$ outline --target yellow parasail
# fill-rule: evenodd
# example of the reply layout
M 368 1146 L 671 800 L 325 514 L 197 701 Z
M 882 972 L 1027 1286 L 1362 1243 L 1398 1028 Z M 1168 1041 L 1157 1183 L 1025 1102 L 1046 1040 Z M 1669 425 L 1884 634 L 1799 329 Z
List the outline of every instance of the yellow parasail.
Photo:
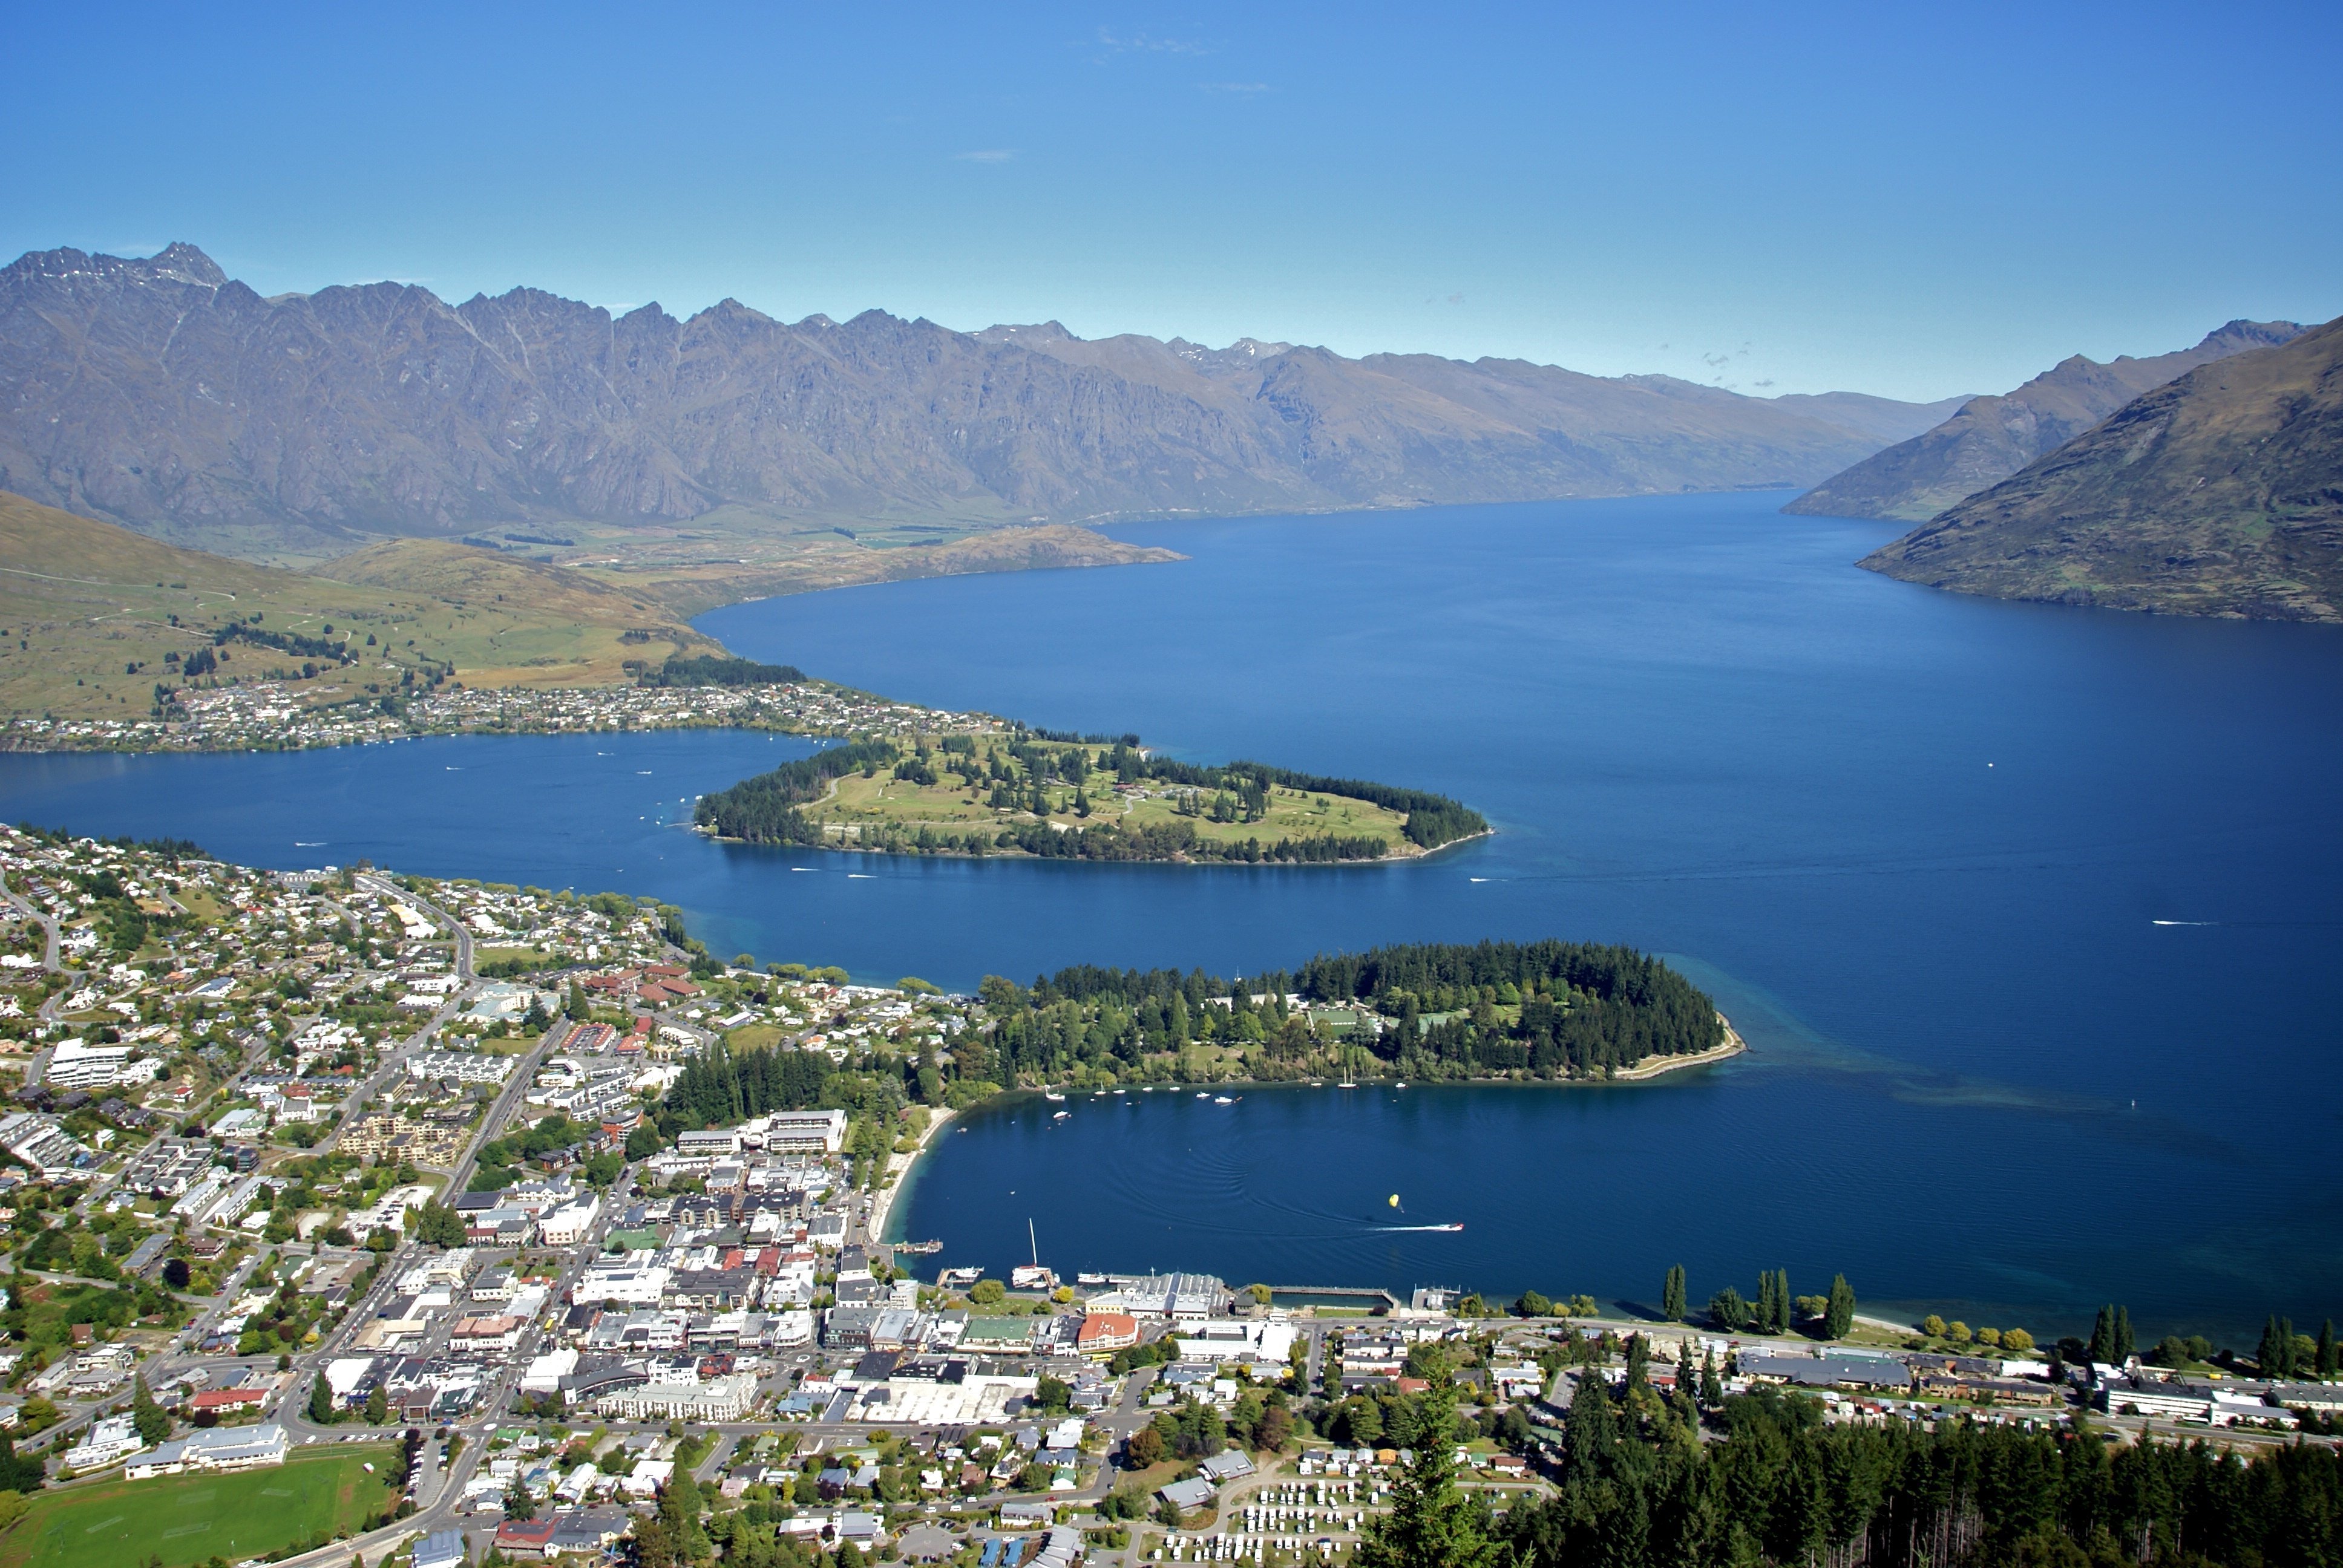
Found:
M 1389 1197 L 1389 1206 L 1395 1209 L 1399 1206 L 1400 1202 L 1399 1195 L 1395 1193 Z

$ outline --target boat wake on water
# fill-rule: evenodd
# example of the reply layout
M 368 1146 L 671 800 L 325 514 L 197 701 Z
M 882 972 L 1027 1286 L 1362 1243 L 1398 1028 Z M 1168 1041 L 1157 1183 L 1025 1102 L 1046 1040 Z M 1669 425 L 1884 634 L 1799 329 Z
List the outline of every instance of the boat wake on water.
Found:
M 1463 1231 L 1464 1226 L 1461 1221 L 1441 1224 L 1376 1226 L 1371 1229 L 1378 1233 L 1433 1232 L 1448 1233 Z

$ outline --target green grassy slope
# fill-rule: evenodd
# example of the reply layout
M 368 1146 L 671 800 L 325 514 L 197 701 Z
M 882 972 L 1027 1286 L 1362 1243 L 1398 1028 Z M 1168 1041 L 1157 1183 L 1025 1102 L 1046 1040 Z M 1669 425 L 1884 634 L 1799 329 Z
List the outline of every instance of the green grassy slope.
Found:
M 264 629 L 313 638 L 347 637 L 360 661 L 301 678 L 301 658 L 237 644 L 221 672 L 256 678 L 284 668 L 303 699 L 346 698 L 366 681 L 394 689 L 404 668 L 454 664 L 461 680 L 478 686 L 598 684 L 620 680 L 625 658 L 662 661 L 671 651 L 715 648 L 654 599 L 576 574 L 443 541 L 405 540 L 377 546 L 332 565 L 333 578 L 305 574 L 194 551 L 0 491 L 0 713 L 124 719 L 146 716 L 157 681 L 178 681 L 167 653 L 190 654 L 229 621 L 259 614 Z

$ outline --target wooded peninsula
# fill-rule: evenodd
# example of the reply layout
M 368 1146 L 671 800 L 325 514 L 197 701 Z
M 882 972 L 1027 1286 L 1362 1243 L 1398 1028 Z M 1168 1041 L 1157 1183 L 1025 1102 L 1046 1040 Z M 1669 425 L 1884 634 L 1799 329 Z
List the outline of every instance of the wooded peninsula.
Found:
M 1481 814 L 1444 796 L 1365 781 L 1309 775 L 1251 760 L 1203 768 L 1149 754 L 1134 736 L 1080 736 L 1014 728 L 1000 731 L 855 740 L 791 762 L 698 800 L 695 823 L 715 837 L 743 842 L 931 855 L 1013 855 L 1084 860 L 1264 863 L 1357 862 L 1414 857 L 1492 830 Z
M 876 1078 L 906 1101 L 959 1108 L 1015 1088 L 1245 1081 L 1601 1081 L 1649 1063 L 1687 1063 L 1735 1051 L 1740 1043 L 1708 996 L 1660 960 L 1626 947 L 1546 940 L 1389 946 L 1361 954 L 1319 955 L 1299 970 L 1227 979 L 1192 970 L 1072 967 L 1022 985 L 995 975 L 981 982 L 976 1024 L 942 1041 L 845 1068 L 820 1052 L 718 1046 L 688 1062 L 664 1105 L 681 1129 L 773 1111 L 865 1104 Z

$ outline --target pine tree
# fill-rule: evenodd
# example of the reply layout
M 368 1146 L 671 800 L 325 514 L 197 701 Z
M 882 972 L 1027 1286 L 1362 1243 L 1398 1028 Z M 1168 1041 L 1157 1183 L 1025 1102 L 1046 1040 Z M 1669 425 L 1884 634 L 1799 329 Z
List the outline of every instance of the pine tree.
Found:
M 2324 1321 L 2318 1336 L 2316 1355 L 2316 1375 L 2323 1380 L 2335 1378 L 2338 1372 L 2338 1348 L 2332 1318 Z
M 2136 1349 L 2132 1327 L 2127 1306 L 2119 1303 L 2116 1307 L 2115 1328 L 2116 1362 L 2119 1364 L 2128 1362 L 2134 1355 Z
M 1354 1568 L 1497 1568 L 1512 1555 L 1492 1534 L 1486 1503 L 1460 1491 L 1455 1481 L 1453 1430 L 1453 1386 L 1443 1383 L 1423 1397 L 1423 1421 L 1407 1473 L 1393 1487 L 1392 1512 L 1371 1526 L 1353 1556 Z
M 1826 1336 L 1834 1340 L 1842 1338 L 1850 1331 L 1855 1313 L 1856 1299 L 1844 1274 L 1835 1275 L 1829 1292 L 1824 1324 Z
M 307 1417 L 314 1424 L 331 1424 L 336 1415 L 331 1391 L 324 1375 L 320 1373 L 314 1378 L 307 1405 Z
M 1758 1332 L 1785 1333 L 1790 1327 L 1791 1303 L 1786 1282 L 1786 1270 L 1761 1271 L 1755 1327 Z
M 169 1435 L 172 1424 L 171 1419 L 154 1399 L 141 1378 L 136 1382 L 132 1412 L 134 1425 L 142 1442 L 151 1446 L 164 1442 Z
M 1686 1315 L 1686 1278 L 1684 1267 L 1677 1263 L 1666 1271 L 1663 1292 L 1663 1314 L 1670 1322 L 1682 1322 Z
M 1590 1369 L 1580 1372 L 1564 1428 L 1566 1476 L 1592 1483 L 1608 1478 L 1616 1462 L 1619 1437 L 1616 1415 L 1600 1373 Z
M 1701 1379 L 1701 1403 L 1713 1408 L 1723 1403 L 1723 1392 L 1713 1350 L 1704 1351 Z
M 2289 1321 L 2273 1314 L 2267 1321 L 2256 1354 L 2257 1366 L 2263 1377 L 2270 1379 L 2286 1379 L 2293 1375 L 2294 1351 L 2292 1327 Z
M 2088 1357 L 2094 1364 L 2112 1363 L 2116 1359 L 2115 1307 L 2107 1303 L 2098 1310 L 2088 1345 Z

